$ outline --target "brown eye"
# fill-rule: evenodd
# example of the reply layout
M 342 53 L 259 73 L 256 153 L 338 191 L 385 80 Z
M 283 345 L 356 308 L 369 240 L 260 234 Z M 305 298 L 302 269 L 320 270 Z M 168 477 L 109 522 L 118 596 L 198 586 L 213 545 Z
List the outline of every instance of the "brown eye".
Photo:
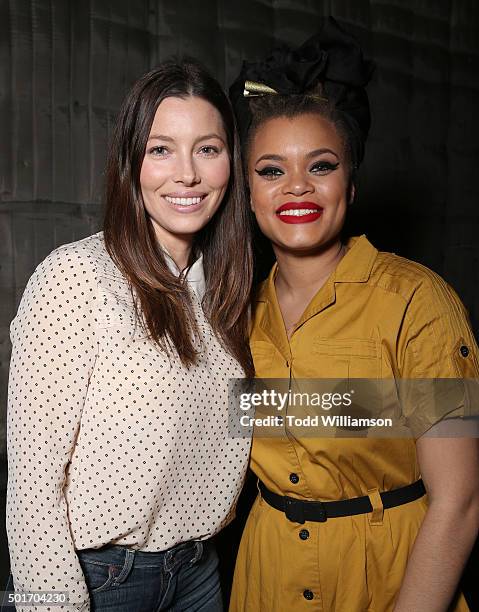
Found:
M 338 168 L 339 162 L 334 163 L 326 161 L 319 161 L 314 164 L 310 169 L 310 171 L 316 174 L 326 174 Z
M 211 145 L 206 145 L 202 147 L 201 146 L 200 153 L 201 153 L 208 157 L 214 156 L 218 154 L 219 152 L 219 148 Z
M 273 166 L 268 166 L 259 170 L 255 170 L 256 173 L 260 176 L 267 178 L 275 178 L 284 174 L 282 170 L 280 168 Z
M 169 152 L 166 146 L 156 146 L 151 148 L 148 151 L 149 154 L 156 156 L 162 156 L 166 155 Z

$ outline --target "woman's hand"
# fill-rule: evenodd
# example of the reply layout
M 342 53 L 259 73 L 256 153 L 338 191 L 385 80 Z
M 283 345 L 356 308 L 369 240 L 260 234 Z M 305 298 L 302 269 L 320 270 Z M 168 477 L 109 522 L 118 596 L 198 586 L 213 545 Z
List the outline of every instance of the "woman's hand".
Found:
M 432 437 L 445 434 L 446 420 L 431 428 L 428 433 L 417 440 L 417 455 L 423 480 L 428 494 L 429 506 L 415 542 L 393 612 L 446 612 L 451 601 L 479 529 L 479 439 L 470 437 Z

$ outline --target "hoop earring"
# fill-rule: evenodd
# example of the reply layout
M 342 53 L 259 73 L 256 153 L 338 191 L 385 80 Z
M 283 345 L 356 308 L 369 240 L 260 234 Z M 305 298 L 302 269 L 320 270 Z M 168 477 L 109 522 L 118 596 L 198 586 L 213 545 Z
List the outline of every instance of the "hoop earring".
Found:
M 348 201 L 347 205 L 350 206 L 355 202 L 356 193 L 356 189 L 355 185 L 353 181 L 352 180 L 350 184 L 348 187 Z

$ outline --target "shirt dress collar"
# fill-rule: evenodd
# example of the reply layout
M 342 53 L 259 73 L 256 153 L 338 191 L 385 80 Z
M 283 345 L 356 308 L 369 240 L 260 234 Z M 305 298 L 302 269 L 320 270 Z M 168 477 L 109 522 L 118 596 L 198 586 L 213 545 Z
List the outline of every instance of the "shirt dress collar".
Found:
M 364 234 L 358 237 L 352 237 L 347 243 L 348 250 L 326 282 L 312 299 L 295 327 L 298 328 L 309 319 L 335 302 L 336 296 L 335 283 L 357 283 L 368 282 L 378 251 L 368 240 Z M 275 263 L 268 277 L 260 287 L 256 301 L 266 303 L 259 325 L 268 336 L 277 336 L 278 322 L 282 320 L 274 284 L 277 271 L 277 263 Z

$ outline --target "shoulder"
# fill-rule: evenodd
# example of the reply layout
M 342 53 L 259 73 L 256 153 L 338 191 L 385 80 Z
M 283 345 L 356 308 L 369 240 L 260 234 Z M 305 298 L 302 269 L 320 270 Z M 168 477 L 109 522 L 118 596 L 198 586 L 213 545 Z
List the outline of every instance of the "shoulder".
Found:
M 45 259 L 42 263 L 49 265 L 83 265 L 90 269 L 97 269 L 98 265 L 107 254 L 103 238 L 103 233 L 99 232 L 80 240 L 62 245 L 54 249 Z
M 57 247 L 42 261 L 38 265 L 28 281 L 23 297 L 24 302 L 32 299 L 36 302 L 53 296 L 57 302 L 64 301 L 73 298 L 77 300 L 88 299 L 97 294 L 101 279 L 106 274 L 119 274 L 105 247 L 102 231 L 80 240 Z
M 108 253 L 103 238 L 103 232 L 99 232 L 80 240 L 62 245 L 53 250 L 36 268 L 34 276 L 46 276 L 62 274 L 65 279 L 69 274 L 78 278 L 82 278 L 86 281 L 97 281 L 104 274 L 120 274 Z
M 389 292 L 394 293 L 407 304 L 416 306 L 420 308 L 429 308 L 434 310 L 437 314 L 444 313 L 457 306 L 463 308 L 462 304 L 454 289 L 436 272 L 421 264 L 389 252 L 378 252 L 371 273 L 370 282 Z
M 21 325 L 21 321 L 32 318 L 43 319 L 47 318 L 54 324 L 64 317 L 73 317 L 73 313 L 81 310 L 87 313 L 95 312 L 98 293 L 98 266 L 106 254 L 101 234 L 95 234 L 84 239 L 60 246 L 54 250 L 42 261 L 38 265 L 28 281 L 11 328 L 13 334 L 17 325 Z
M 134 325 L 136 314 L 130 285 L 126 278 L 120 271 L 108 253 L 102 231 L 81 240 L 61 246 L 51 253 L 48 259 L 54 260 L 63 286 L 59 287 L 63 293 L 83 303 L 94 310 L 98 325 L 104 327 L 116 323 L 121 324 L 127 322 Z

